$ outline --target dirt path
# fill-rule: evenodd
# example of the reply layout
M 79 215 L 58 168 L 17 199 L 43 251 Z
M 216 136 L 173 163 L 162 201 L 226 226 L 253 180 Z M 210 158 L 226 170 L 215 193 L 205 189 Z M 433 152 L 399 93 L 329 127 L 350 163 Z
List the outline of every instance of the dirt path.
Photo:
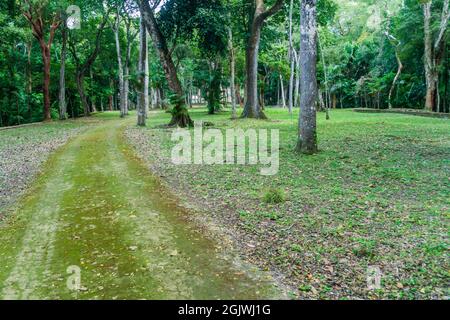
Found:
M 230 299 L 238 298 L 249 299 L 278 297 L 278 292 L 269 276 L 237 262 L 234 258 L 223 253 L 219 243 L 208 240 L 183 218 L 187 213 L 176 206 L 170 196 L 165 195 L 157 182 L 123 142 L 122 137 L 123 121 L 109 120 L 81 135 L 51 157 L 45 166 L 44 174 L 40 176 L 16 212 L 0 226 L 0 297 L 4 299 Z

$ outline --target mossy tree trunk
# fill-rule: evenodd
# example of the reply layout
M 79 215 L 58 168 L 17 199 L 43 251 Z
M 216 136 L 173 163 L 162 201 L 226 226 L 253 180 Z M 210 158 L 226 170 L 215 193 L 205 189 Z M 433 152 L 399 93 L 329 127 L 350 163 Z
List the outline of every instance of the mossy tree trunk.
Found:
M 174 104 L 172 112 L 172 118 L 168 126 L 175 126 L 184 127 L 193 126 L 193 122 L 190 117 L 185 101 L 184 94 L 181 83 L 179 80 L 174 62 L 168 49 L 167 42 L 158 25 L 153 12 L 154 8 L 151 8 L 147 0 L 137 0 L 140 6 L 141 14 L 146 27 L 153 41 L 155 49 L 158 53 L 169 87 L 173 94 L 172 103 Z
M 220 56 L 216 62 L 211 63 L 211 70 L 210 81 L 207 95 L 208 103 L 208 114 L 215 114 L 220 108 L 220 102 L 222 94 L 221 86 L 222 78 L 222 67 L 220 63 Z

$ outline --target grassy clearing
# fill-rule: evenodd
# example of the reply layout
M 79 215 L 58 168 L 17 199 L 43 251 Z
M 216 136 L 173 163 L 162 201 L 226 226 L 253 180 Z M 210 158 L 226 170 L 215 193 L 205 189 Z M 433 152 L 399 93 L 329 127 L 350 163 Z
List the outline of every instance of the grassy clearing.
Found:
M 318 126 L 320 153 L 313 156 L 300 156 L 295 154 L 297 113 L 291 117 L 285 110 L 271 109 L 267 110 L 270 121 L 239 120 L 231 122 L 229 112 L 209 117 L 203 109 L 191 111 L 193 119 L 213 122 L 215 128 L 272 128 L 280 130 L 280 171 L 276 177 L 261 177 L 258 166 L 173 166 L 170 160 L 171 147 L 170 130 L 156 129 L 156 125 L 167 123 L 170 115 L 160 112 L 151 115 L 151 127 L 146 129 L 130 128 L 127 133 L 130 141 L 137 146 L 143 156 L 152 163 L 152 167 L 188 200 L 204 208 L 230 229 L 248 258 L 267 268 L 282 271 L 303 297 L 340 299 L 351 298 L 393 298 L 400 299 L 448 297 L 448 238 L 450 155 L 450 124 L 449 120 L 390 114 L 365 114 L 348 111 L 332 111 L 332 120 L 325 121 L 325 114 L 319 114 Z M 368 266 L 379 266 L 383 274 L 381 290 L 369 291 L 366 283 Z M 272 195 L 275 189 L 279 194 Z

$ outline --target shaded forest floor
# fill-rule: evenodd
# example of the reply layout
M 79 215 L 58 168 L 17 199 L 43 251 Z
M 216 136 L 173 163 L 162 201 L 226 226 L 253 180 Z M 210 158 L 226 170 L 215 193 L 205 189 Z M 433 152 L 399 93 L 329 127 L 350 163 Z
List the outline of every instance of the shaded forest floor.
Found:
M 125 126 L 134 122 L 134 117 L 123 121 L 115 114 L 105 114 L 90 120 L 98 123 L 74 138 L 52 155 L 41 169 L 42 173 L 36 178 L 31 187 L 15 206 L 15 210 L 0 223 L 0 299 L 228 299 L 253 299 L 286 297 L 282 290 L 278 288 L 270 275 L 242 261 L 221 242 L 212 241 L 185 219 L 190 213 L 179 207 L 174 199 L 158 182 L 124 142 L 123 131 Z M 58 125 L 49 124 L 32 129 L 30 133 L 9 131 L 8 135 L 34 140 L 38 146 L 46 142 L 37 143 L 42 134 L 45 142 L 54 131 L 58 137 L 63 130 Z
M 280 173 L 272 178 L 259 175 L 259 166 L 220 166 L 216 165 L 174 166 L 170 159 L 171 151 L 170 130 L 155 129 L 155 125 L 167 123 L 171 115 L 161 112 L 153 113 L 150 118 L 151 127 L 144 129 L 130 127 L 126 134 L 141 156 L 183 200 L 186 205 L 198 208 L 201 213 L 192 219 L 210 220 L 219 225 L 235 242 L 247 259 L 266 269 L 283 274 L 287 283 L 298 289 L 298 296 L 305 298 L 347 299 L 356 298 L 390 298 L 394 299 L 441 298 L 448 296 L 448 233 L 450 157 L 450 122 L 446 120 L 394 114 L 365 114 L 348 111 L 333 111 L 331 121 L 325 121 L 325 114 L 319 114 L 319 143 L 321 152 L 314 156 L 299 156 L 293 152 L 296 141 L 297 113 L 292 117 L 284 110 L 268 109 L 269 121 L 229 120 L 230 114 L 226 112 L 211 117 L 203 110 L 192 110 L 193 119 L 213 122 L 215 128 L 271 128 L 280 130 Z M 382 289 L 372 291 L 367 288 L 368 267 L 379 267 L 382 273 Z M 271 193 L 283 193 L 284 201 L 279 204 L 269 204 L 264 201 Z

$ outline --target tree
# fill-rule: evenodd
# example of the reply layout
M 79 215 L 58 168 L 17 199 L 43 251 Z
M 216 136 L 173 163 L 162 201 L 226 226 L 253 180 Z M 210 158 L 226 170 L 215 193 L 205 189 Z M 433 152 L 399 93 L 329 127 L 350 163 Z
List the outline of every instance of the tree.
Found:
M 235 50 L 233 42 L 233 32 L 231 26 L 229 28 L 229 40 L 228 45 L 229 49 L 230 69 L 230 90 L 231 94 L 232 112 L 232 119 L 236 119 L 237 117 L 237 112 L 236 107 L 237 109 L 236 98 L 236 90 L 235 83 L 236 75 L 235 77 L 236 69 L 236 65 Z
M 129 87 L 130 83 L 129 79 L 130 77 L 131 52 L 133 43 L 140 31 L 139 29 L 136 31 L 133 30 L 132 22 L 132 18 L 129 12 L 133 10 L 132 6 L 128 6 L 125 11 L 124 18 L 126 29 L 126 53 L 124 69 L 124 90 L 125 102 L 124 111 L 127 116 L 129 112 L 129 95 L 130 91 Z
M 426 95 L 425 109 L 432 111 L 438 111 L 439 106 L 437 104 L 439 97 L 438 85 L 439 73 L 438 67 L 441 63 L 444 52 L 445 45 L 445 41 L 444 41 L 450 15 L 449 4 L 449 0 L 444 0 L 441 17 L 441 19 L 436 38 L 434 38 L 431 26 L 431 10 L 433 1 L 431 0 L 423 4 L 424 26 L 424 37 L 425 49 L 424 60 L 426 84 L 427 88 Z
M 148 51 L 147 32 L 142 18 L 141 16 L 140 23 L 140 36 L 139 69 L 139 74 L 138 111 L 137 109 L 138 117 L 138 126 L 146 126 L 146 122 L 148 107 Z
M 60 66 L 60 76 L 59 107 L 59 120 L 66 120 L 67 118 L 66 90 L 65 79 L 66 62 L 67 42 L 67 19 L 64 15 L 63 19 L 61 35 L 62 39 L 61 57 Z
M 61 23 L 60 13 L 58 12 L 49 19 L 46 13 L 49 5 L 49 0 L 24 0 L 22 8 L 23 14 L 31 26 L 33 36 L 38 40 L 40 47 L 44 66 L 43 71 L 43 84 L 44 106 L 44 120 L 47 121 L 51 120 L 51 115 L 50 110 L 51 104 L 49 87 L 50 89 L 51 63 L 51 49 L 55 34 Z M 48 39 L 46 39 L 46 32 L 47 26 L 49 24 Z M 51 23 L 47 21 L 51 19 Z
M 187 39 L 191 38 L 198 47 L 200 59 L 206 59 L 209 68 L 208 73 L 208 78 L 206 82 L 207 101 L 208 113 L 213 114 L 221 108 L 221 100 L 223 96 L 222 91 L 222 86 L 224 82 L 223 71 L 223 59 L 228 49 L 230 51 L 230 39 L 229 28 L 226 27 L 227 23 L 227 14 L 221 0 L 205 1 L 197 5 L 194 9 L 194 15 L 190 18 L 191 22 L 189 27 L 197 33 L 198 37 L 193 39 L 188 36 Z
M 83 60 L 80 56 L 77 49 L 77 45 L 78 41 L 75 38 L 75 34 L 71 33 L 69 44 L 69 49 L 73 58 L 75 62 L 76 68 L 76 81 L 78 92 L 80 97 L 84 112 L 84 116 L 89 116 L 91 112 L 84 86 L 84 81 L 86 73 L 89 71 L 97 58 L 100 52 L 101 38 L 104 30 L 108 21 L 108 17 L 110 12 L 109 8 L 102 17 L 98 26 L 92 50 L 87 54 L 85 59 Z
M 389 109 L 392 109 L 392 97 L 396 84 L 399 79 L 401 75 L 401 73 L 404 67 L 400 57 L 400 50 L 401 42 L 394 37 L 394 36 L 389 33 L 389 31 L 386 31 L 386 36 L 387 36 L 389 40 L 395 48 L 395 55 L 397 60 L 398 66 L 396 75 L 392 83 L 391 87 L 389 91 L 388 100 L 388 105 Z
M 138 2 L 143 20 L 152 39 L 154 47 L 159 56 L 170 89 L 173 95 L 172 101 L 174 105 L 172 112 L 172 119 L 169 124 L 169 126 L 175 126 L 184 127 L 193 126 L 193 122 L 189 115 L 188 110 L 186 106 L 183 89 L 180 81 L 178 77 L 176 68 L 172 58 L 171 52 L 169 52 L 166 39 L 162 33 L 154 15 L 154 9 L 160 4 L 160 0 L 155 2 L 151 8 L 150 4 L 145 0 L 135 0 Z
M 297 151 L 306 154 L 312 154 L 318 151 L 317 143 L 316 122 L 317 79 L 316 65 L 317 63 L 317 0 L 302 0 L 301 7 L 301 50 L 300 54 L 301 72 L 301 84 L 300 82 L 301 93 L 299 129 L 299 136 L 297 146 Z
M 252 3 L 250 7 L 249 16 L 250 14 L 250 27 L 246 50 L 246 102 L 242 116 L 244 118 L 248 118 L 265 119 L 266 117 L 259 104 L 258 97 L 258 58 L 261 35 L 262 28 L 266 20 L 278 12 L 282 7 L 284 3 L 284 0 L 277 0 L 273 6 L 268 9 L 265 6 L 264 0 L 247 0 Z
M 119 79 L 119 83 L 120 105 L 120 116 L 125 118 L 126 112 L 127 96 L 125 93 L 124 67 L 123 65 L 122 52 L 120 41 L 120 34 L 121 16 L 120 11 L 121 9 L 119 5 L 117 5 L 116 12 L 116 16 L 114 22 L 111 22 L 111 27 L 114 33 L 116 46 L 117 56 L 118 67 Z
M 294 88 L 295 68 L 297 60 L 297 52 L 293 44 L 293 18 L 294 0 L 291 0 L 289 8 L 289 53 L 288 55 L 290 63 L 290 67 L 289 88 L 288 86 L 289 94 L 289 99 L 288 104 L 289 112 L 292 113 L 294 101 Z M 298 89 L 298 86 L 295 87 Z M 283 94 L 284 97 L 284 91 Z

